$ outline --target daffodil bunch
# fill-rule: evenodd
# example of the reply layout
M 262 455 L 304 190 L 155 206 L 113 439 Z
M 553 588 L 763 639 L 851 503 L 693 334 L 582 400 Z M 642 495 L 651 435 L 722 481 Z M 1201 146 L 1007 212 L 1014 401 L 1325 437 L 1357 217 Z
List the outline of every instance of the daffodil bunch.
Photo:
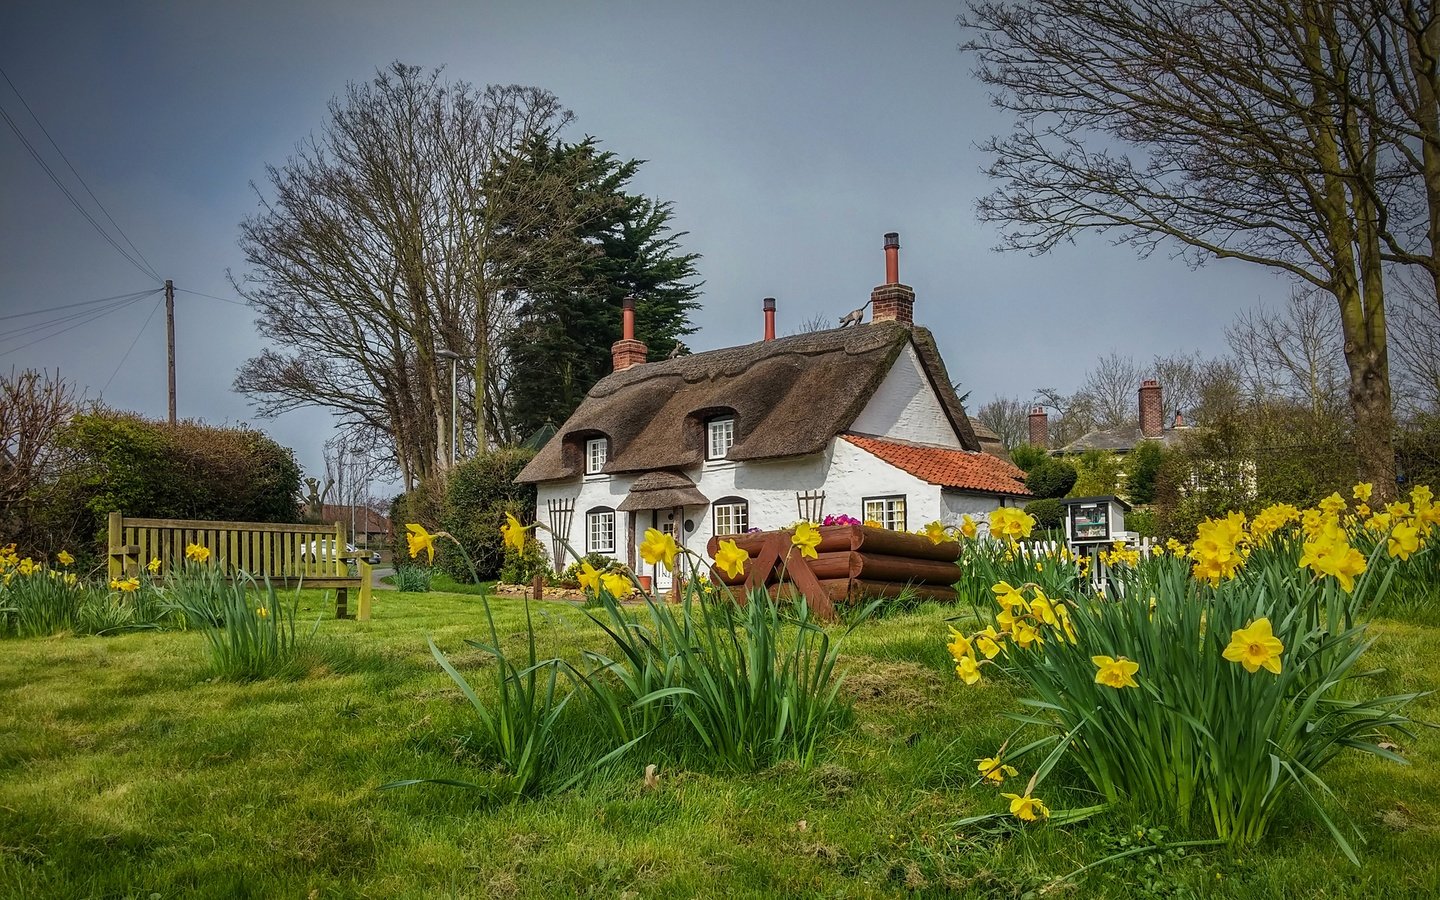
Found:
M 1030 537 L 1036 524 L 1036 519 L 1017 507 L 999 507 L 989 513 L 988 522 L 991 536 L 1002 539 L 1011 544 L 1021 539 Z

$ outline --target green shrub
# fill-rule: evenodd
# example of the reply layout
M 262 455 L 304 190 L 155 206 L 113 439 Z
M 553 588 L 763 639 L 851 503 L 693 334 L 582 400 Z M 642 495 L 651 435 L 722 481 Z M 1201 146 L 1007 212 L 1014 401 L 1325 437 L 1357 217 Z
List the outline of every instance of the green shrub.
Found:
M 601 553 L 588 553 L 579 560 L 573 562 L 564 569 L 560 576 L 560 581 L 565 584 L 578 585 L 580 574 L 584 565 L 588 564 L 591 568 L 601 573 L 625 571 L 628 567 L 614 559 Z
M 1022 444 L 1009 450 L 1011 461 L 1023 471 L 1029 473 L 1042 464 L 1051 459 L 1046 449 L 1027 444 Z
M 398 591 L 403 592 L 425 593 L 430 591 L 434 570 L 428 566 L 403 564 L 396 567 L 394 571 L 393 582 Z
M 1069 496 L 1080 497 L 1116 495 L 1120 492 L 1122 465 L 1120 455 L 1108 451 L 1093 449 L 1085 452 L 1073 462 L 1078 476 L 1069 491 Z
M 1141 537 L 1156 537 L 1158 533 L 1155 513 L 1149 509 L 1134 509 L 1127 513 L 1125 517 L 1126 530 L 1134 532 Z
M 1061 498 L 1067 495 L 1077 480 L 1078 474 L 1073 464 L 1066 460 L 1050 458 L 1031 469 L 1026 479 L 1026 487 L 1039 499 Z
M 526 539 L 524 553 L 517 553 L 511 548 L 505 548 L 504 561 L 499 574 L 499 581 L 512 584 L 530 584 L 536 575 L 549 577 L 552 573 L 549 559 L 546 555 L 540 542 L 532 536 Z
M 1156 492 L 1157 480 L 1166 455 L 1164 447 L 1157 441 L 1145 440 L 1132 450 L 1125 459 L 1126 473 L 1125 488 L 1129 501 L 1136 504 L 1148 504 L 1154 501 Z
M 1048 530 L 1062 527 L 1064 522 L 1065 507 L 1060 499 L 1050 498 L 1029 502 L 1024 508 L 1024 512 L 1035 518 L 1037 527 Z

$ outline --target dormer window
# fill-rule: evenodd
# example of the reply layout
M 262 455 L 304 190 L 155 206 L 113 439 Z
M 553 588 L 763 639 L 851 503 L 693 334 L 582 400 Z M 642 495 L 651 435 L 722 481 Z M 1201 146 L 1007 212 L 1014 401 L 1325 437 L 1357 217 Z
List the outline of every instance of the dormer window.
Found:
M 706 460 L 720 460 L 725 458 L 734 443 L 734 417 L 726 417 L 710 420 L 707 424 L 707 439 Z
M 601 474 L 608 458 L 608 441 L 604 438 L 586 440 L 585 474 L 590 475 Z

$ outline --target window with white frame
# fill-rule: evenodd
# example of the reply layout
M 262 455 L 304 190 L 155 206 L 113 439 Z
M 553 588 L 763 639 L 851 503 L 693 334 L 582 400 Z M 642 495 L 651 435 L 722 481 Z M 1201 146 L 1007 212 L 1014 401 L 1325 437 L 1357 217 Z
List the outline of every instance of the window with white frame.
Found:
M 587 553 L 613 553 L 615 549 L 615 510 L 606 508 L 598 508 L 587 513 L 586 544 Z
M 715 502 L 713 506 L 713 534 L 718 535 L 739 534 L 747 532 L 749 528 L 748 509 L 748 502 L 738 497 L 729 497 Z
M 707 423 L 707 443 L 706 460 L 719 460 L 725 458 L 734 443 L 734 417 L 727 417 L 712 420 Z
M 586 475 L 600 474 L 608 458 L 608 442 L 605 438 L 589 439 L 586 443 L 586 456 L 585 471 Z
M 878 522 L 887 529 L 906 532 L 906 499 L 904 495 L 864 498 L 863 503 L 863 520 Z

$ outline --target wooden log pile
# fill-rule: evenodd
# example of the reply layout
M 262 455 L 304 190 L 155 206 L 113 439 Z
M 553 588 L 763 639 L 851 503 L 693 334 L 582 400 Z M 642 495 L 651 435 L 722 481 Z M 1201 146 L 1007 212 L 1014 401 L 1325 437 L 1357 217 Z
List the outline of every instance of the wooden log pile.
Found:
M 763 586 L 776 595 L 797 591 L 804 595 L 817 616 L 834 618 L 834 603 L 855 603 L 863 598 L 898 597 L 908 588 L 919 596 L 937 599 L 954 599 L 953 583 L 960 577 L 955 563 L 960 553 L 960 545 L 952 540 L 934 544 L 928 537 L 857 525 L 821 526 L 816 559 L 805 558 L 792 543 L 792 531 L 774 531 L 712 537 L 706 548 L 713 559 L 722 540 L 732 540 L 751 557 L 740 576 L 731 578 L 718 571 L 713 576 L 723 584 L 748 592 Z

